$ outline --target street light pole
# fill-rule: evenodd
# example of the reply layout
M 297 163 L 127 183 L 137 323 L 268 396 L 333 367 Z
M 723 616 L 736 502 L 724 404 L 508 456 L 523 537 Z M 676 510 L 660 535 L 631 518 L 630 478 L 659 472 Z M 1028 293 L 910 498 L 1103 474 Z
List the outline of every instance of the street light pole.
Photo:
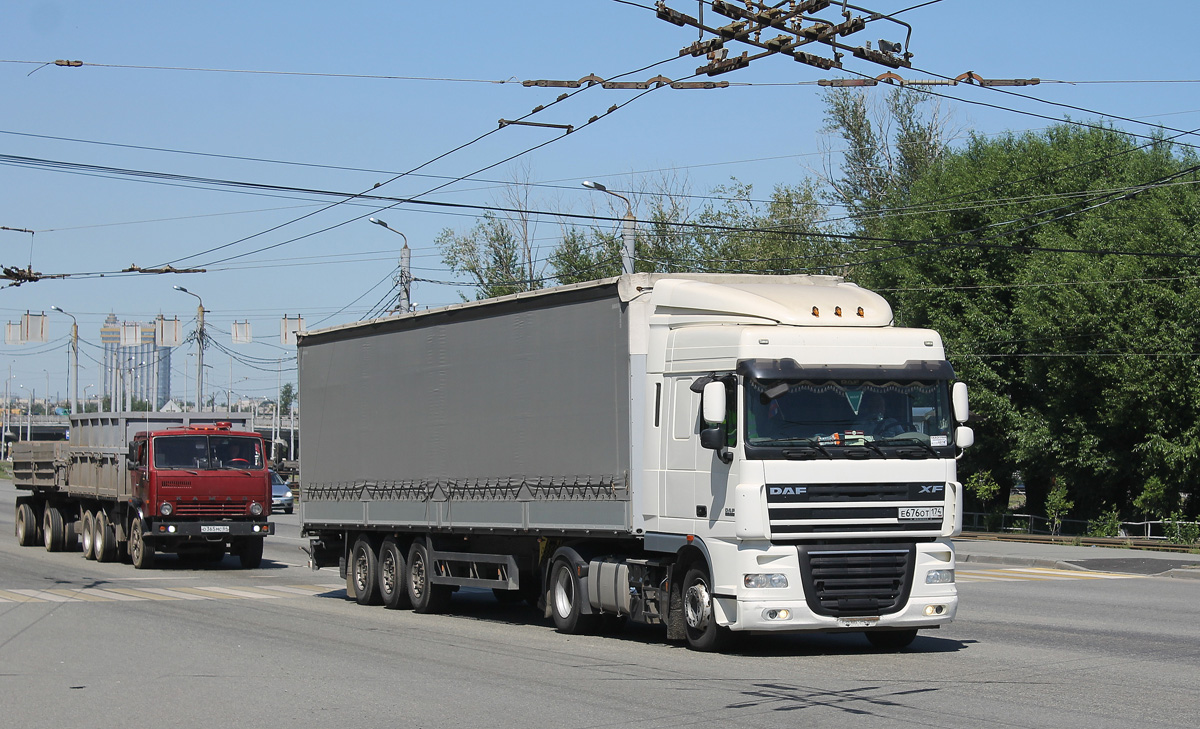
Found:
M 24 389 L 30 395 L 27 408 L 27 424 L 26 439 L 27 441 L 31 440 L 32 420 L 32 412 L 33 402 L 36 396 L 34 391 L 20 384 L 20 389 Z
M 621 199 L 626 203 L 627 212 L 622 221 L 622 240 L 623 244 L 622 257 L 622 273 L 634 273 L 635 245 L 636 232 L 635 227 L 637 221 L 634 217 L 630 200 L 623 195 L 609 190 L 601 183 L 586 180 L 581 183 L 586 188 L 600 191 Z
M 199 302 L 197 313 L 197 366 L 196 411 L 200 413 L 201 409 L 203 390 L 203 369 L 204 327 L 204 315 L 205 311 L 201 297 L 183 287 L 176 285 L 174 289 L 193 296 L 197 298 Z
M 405 234 L 391 227 L 384 221 L 371 216 L 368 221 L 385 228 L 401 236 L 404 240 L 400 258 L 400 290 L 401 296 L 398 309 L 407 314 L 410 310 L 411 287 L 410 254 L 407 238 Z
M 71 366 L 71 373 L 73 398 L 72 403 L 72 412 L 76 414 L 80 412 L 79 407 L 79 380 L 78 365 L 79 361 L 78 350 L 78 325 L 76 317 L 57 306 L 52 305 L 51 309 L 71 317 L 72 321 L 71 348 L 72 361 Z

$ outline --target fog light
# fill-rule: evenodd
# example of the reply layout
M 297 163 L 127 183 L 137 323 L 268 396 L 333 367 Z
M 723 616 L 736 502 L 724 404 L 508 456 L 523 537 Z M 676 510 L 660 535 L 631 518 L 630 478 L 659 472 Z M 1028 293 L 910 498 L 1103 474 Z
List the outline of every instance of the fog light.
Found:
M 256 533 L 260 531 L 260 526 L 258 525 L 254 525 L 253 527 L 253 531 Z
M 173 509 L 172 505 L 168 502 L 163 502 L 160 507 L 160 512 L 162 516 L 171 516 Z
M 257 502 L 252 502 L 249 507 L 249 511 L 252 515 L 257 516 L 261 515 L 263 513 L 263 509 L 262 505 Z
M 924 612 L 926 616 L 936 616 L 945 614 L 946 610 L 946 605 L 927 605 Z
M 955 582 L 954 569 L 937 569 L 927 571 L 925 580 L 926 584 L 949 584 Z
M 170 533 L 175 533 L 176 531 L 176 526 L 172 525 L 171 525 L 167 527 L 167 531 Z
M 786 575 L 777 573 L 773 574 L 746 574 L 744 577 L 744 583 L 747 588 L 785 588 L 789 585 Z
M 762 614 L 765 620 L 774 621 L 782 621 L 790 619 L 790 610 L 786 609 L 765 609 Z

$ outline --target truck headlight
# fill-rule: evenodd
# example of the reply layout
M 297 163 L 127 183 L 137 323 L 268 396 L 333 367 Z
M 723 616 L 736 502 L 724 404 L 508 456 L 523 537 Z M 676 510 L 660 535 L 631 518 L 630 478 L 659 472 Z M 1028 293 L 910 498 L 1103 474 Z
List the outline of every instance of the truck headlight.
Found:
M 955 582 L 954 569 L 936 569 L 927 571 L 925 582 L 927 584 L 949 584 Z
M 789 584 L 786 575 L 778 573 L 771 574 L 745 574 L 744 579 L 744 583 L 747 588 L 786 588 Z
M 256 501 L 250 503 L 249 510 L 250 514 L 254 516 L 260 516 L 263 512 L 263 506 Z
M 168 502 L 163 502 L 160 507 L 160 514 L 165 517 L 168 517 L 172 514 L 173 510 L 172 504 Z

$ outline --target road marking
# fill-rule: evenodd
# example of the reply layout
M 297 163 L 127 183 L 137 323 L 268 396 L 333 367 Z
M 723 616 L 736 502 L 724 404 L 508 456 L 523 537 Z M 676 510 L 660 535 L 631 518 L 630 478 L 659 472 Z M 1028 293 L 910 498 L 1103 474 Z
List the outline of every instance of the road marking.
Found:
M 1143 578 L 1147 575 L 1067 570 L 1044 568 L 1009 568 L 990 570 L 956 570 L 956 582 L 1050 581 L 1071 580 L 1094 580 Z
M 76 602 L 76 599 L 42 590 L 30 589 L 15 589 L 10 592 L 26 596 L 38 601 L 57 602 Z
M 169 588 L 151 587 L 113 587 L 49 588 L 45 589 L 15 588 L 0 590 L 0 603 L 84 603 L 150 601 L 188 601 L 282 599 L 313 596 L 344 589 L 344 585 L 340 583 L 319 585 L 307 584 L 296 585 L 242 586 L 235 588 L 216 586 L 195 587 L 175 586 Z

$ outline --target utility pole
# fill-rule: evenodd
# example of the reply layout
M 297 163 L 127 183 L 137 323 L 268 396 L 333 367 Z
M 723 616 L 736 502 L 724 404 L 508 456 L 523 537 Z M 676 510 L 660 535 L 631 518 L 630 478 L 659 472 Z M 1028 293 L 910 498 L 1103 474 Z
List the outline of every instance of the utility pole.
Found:
M 384 221 L 371 216 L 368 221 L 385 228 L 401 236 L 404 241 L 399 260 L 400 273 L 396 283 L 400 290 L 400 296 L 397 308 L 401 313 L 408 313 L 411 308 L 411 286 L 410 251 L 405 234 L 391 227 Z
M 200 412 L 202 408 L 203 394 L 203 354 L 205 334 L 204 327 L 204 315 L 205 311 L 201 297 L 183 287 L 177 285 L 173 288 L 198 298 L 196 341 L 197 345 L 197 375 L 196 398 L 196 411 Z
M 78 325 L 76 317 L 57 306 L 52 305 L 51 309 L 69 316 L 72 320 L 71 345 L 71 369 L 72 391 L 73 395 L 71 412 L 78 414 L 80 412 L 79 405 L 79 382 L 78 365 L 79 361 L 78 350 Z
M 634 217 L 630 200 L 623 195 L 609 190 L 601 183 L 586 180 L 581 183 L 586 188 L 600 191 L 621 199 L 626 203 L 627 212 L 622 221 L 622 273 L 629 274 L 634 273 L 635 249 L 636 231 L 635 226 L 637 221 Z

